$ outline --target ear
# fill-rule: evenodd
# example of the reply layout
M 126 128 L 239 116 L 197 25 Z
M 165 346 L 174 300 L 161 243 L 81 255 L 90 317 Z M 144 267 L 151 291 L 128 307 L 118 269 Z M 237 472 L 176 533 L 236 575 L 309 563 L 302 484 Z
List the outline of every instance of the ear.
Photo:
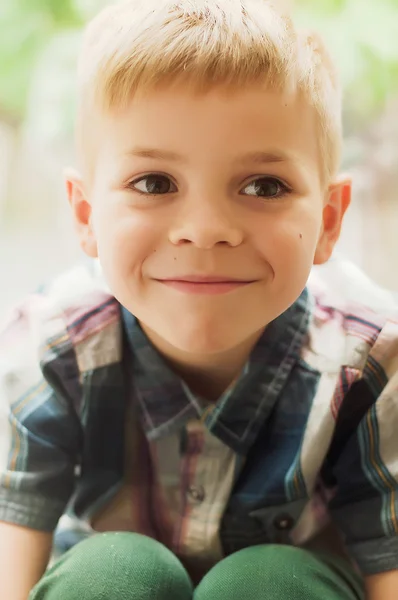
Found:
M 92 225 L 92 208 L 87 196 L 83 182 L 78 172 L 68 168 L 65 172 L 65 178 L 66 190 L 69 203 L 72 209 L 73 219 L 81 247 L 88 256 L 94 258 L 98 257 L 97 244 Z
M 350 178 L 342 176 L 329 186 L 324 206 L 322 228 L 315 253 L 314 264 L 324 264 L 331 256 L 335 245 L 339 238 L 342 224 L 345 213 L 350 204 L 351 198 L 352 182 Z

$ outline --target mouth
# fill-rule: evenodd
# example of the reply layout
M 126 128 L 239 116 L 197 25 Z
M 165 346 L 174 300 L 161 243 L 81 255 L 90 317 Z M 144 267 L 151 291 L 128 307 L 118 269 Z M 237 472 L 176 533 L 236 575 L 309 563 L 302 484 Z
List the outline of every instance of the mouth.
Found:
M 236 279 L 228 277 L 212 276 L 190 276 L 162 279 L 156 279 L 157 282 L 181 292 L 189 294 L 218 295 L 228 293 L 256 282 L 258 280 L 250 280 Z

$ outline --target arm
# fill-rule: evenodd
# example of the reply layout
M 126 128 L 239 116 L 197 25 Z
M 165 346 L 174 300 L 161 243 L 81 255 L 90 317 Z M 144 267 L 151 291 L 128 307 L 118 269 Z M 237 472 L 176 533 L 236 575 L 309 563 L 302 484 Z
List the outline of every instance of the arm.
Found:
M 388 572 L 370 576 L 365 578 L 366 600 L 396 600 L 398 597 L 398 570 Z
M 398 600 L 398 450 L 397 439 L 398 417 L 398 322 L 387 322 L 378 337 L 369 355 L 361 380 L 350 389 L 351 411 L 346 412 L 345 418 L 348 422 L 359 405 L 363 404 L 368 410 L 353 432 L 333 468 L 335 478 L 334 495 L 329 504 L 333 519 L 343 534 L 348 551 L 359 567 L 365 579 L 368 600 Z
M 13 320 L 0 335 L 0 599 L 26 600 L 29 591 L 40 578 L 46 568 L 52 544 L 52 534 L 74 489 L 74 469 L 79 451 L 80 432 L 78 418 L 72 407 L 72 400 L 64 381 L 74 384 L 73 352 L 66 353 L 66 358 L 71 357 L 65 367 L 65 345 L 63 355 L 58 356 L 56 349 L 46 344 L 46 335 L 49 325 L 41 315 L 46 315 L 46 305 L 39 297 L 34 299 L 33 307 L 28 303 L 18 312 Z M 67 368 L 68 378 L 63 377 L 63 368 Z
M 30 591 L 41 577 L 44 572 L 50 556 L 53 535 L 2 522 L 0 522 L 0 597 L 9 600 L 26 600 Z

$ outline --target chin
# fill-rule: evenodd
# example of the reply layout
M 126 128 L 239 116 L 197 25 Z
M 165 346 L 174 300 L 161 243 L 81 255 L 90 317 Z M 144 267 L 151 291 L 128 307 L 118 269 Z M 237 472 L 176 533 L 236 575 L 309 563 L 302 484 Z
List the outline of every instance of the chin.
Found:
M 177 336 L 176 336 L 174 331 L 172 336 L 170 336 L 169 341 L 176 348 L 185 353 L 194 355 L 217 354 L 224 352 L 239 344 L 238 340 L 229 339 L 229 336 L 226 337 L 224 332 L 215 327 L 208 330 L 203 327 L 193 332 L 185 332 Z

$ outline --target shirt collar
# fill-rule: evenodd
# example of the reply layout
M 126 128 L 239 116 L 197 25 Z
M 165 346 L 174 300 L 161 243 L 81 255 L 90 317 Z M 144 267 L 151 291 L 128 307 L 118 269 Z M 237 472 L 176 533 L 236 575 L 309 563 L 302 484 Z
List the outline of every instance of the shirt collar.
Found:
M 269 415 L 295 363 L 300 355 L 300 351 L 307 335 L 313 304 L 312 298 L 306 288 L 296 302 L 276 319 L 269 324 L 254 348 L 245 367 L 235 385 L 225 392 L 211 411 L 205 411 L 205 404 L 188 391 L 181 379 L 171 370 L 146 336 L 135 317 L 122 307 L 122 318 L 130 350 L 128 360 L 132 360 L 134 394 L 138 401 L 141 411 L 144 430 L 149 440 L 165 436 L 179 429 L 189 420 L 203 417 L 209 430 L 237 452 L 244 454 L 248 452 L 265 420 Z

